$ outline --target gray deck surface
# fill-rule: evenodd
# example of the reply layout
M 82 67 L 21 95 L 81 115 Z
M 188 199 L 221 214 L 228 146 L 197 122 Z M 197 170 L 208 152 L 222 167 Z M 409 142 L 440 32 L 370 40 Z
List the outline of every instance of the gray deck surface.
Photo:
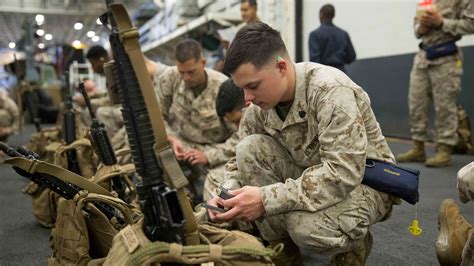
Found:
M 392 217 L 387 221 L 374 225 L 371 231 L 374 238 L 374 245 L 367 265 L 438 265 L 436 258 L 434 246 L 437 235 L 437 216 L 439 205 L 444 198 L 452 198 L 461 205 L 461 209 L 470 222 L 474 222 L 474 203 L 466 204 L 461 204 L 458 199 L 456 185 L 456 173 L 461 167 L 474 160 L 474 156 L 455 155 L 452 163 L 449 167 L 434 169 L 425 167 L 421 164 L 404 164 L 409 167 L 421 170 L 420 191 L 420 201 L 418 205 L 418 216 L 423 232 L 421 236 L 413 237 L 407 230 L 415 214 L 415 207 L 404 202 L 399 206 L 395 206 Z M 0 191 L 0 266 L 13 265 L 46 265 L 46 259 L 51 253 L 48 245 L 49 229 L 42 228 L 34 219 L 31 212 L 31 201 L 29 197 L 21 193 L 22 188 L 28 183 L 27 179 L 18 175 L 7 165 L 0 165 L 1 180 Z M 306 265 L 326 265 L 329 261 L 329 257 L 319 256 L 309 251 L 304 251 Z M 26 143 L 34 129 L 29 125 L 22 134 L 13 137 L 8 141 L 12 146 Z M 405 150 L 409 147 L 409 143 L 396 141 L 391 141 L 390 146 L 395 154 Z M 433 154 L 433 148 L 428 148 L 428 153 Z

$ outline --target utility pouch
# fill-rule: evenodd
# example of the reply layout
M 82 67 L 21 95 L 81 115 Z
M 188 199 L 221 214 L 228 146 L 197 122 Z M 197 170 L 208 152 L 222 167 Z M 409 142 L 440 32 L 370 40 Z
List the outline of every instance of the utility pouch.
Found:
M 403 167 L 397 165 L 367 158 L 364 176 L 362 182 L 362 184 L 366 185 L 378 191 L 386 193 L 400 198 L 413 205 L 418 202 L 419 198 L 418 186 L 419 184 L 419 177 L 420 171 Z
M 425 50 L 427 59 L 431 60 L 450 55 L 458 53 L 458 49 L 455 43 L 456 42 L 446 42 L 448 43 L 444 43 L 435 45 L 428 47 L 423 47 L 423 50 Z

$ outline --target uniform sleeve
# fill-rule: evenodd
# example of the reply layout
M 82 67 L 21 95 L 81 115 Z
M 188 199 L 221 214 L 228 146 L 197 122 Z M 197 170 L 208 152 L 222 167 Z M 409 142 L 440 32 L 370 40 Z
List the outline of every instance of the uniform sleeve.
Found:
M 349 34 L 346 32 L 347 43 L 348 43 L 345 50 L 345 63 L 348 64 L 352 63 L 356 58 L 356 53 L 352 44 Z
M 155 90 L 156 96 L 160 105 L 167 133 L 174 135 L 173 131 L 169 124 L 169 111 L 172 105 L 173 101 L 173 96 L 174 90 L 178 89 L 176 86 L 180 84 L 176 82 L 175 78 L 176 74 L 174 69 L 168 69 L 163 74 L 159 76 L 155 83 Z
M 472 0 L 463 0 L 461 4 L 460 11 L 462 9 L 461 14 L 459 19 L 452 19 L 444 18 L 443 23 L 442 30 L 455 36 L 459 36 L 463 35 L 472 34 L 474 33 L 474 4 Z
M 263 127 L 264 123 L 263 115 L 258 111 L 260 107 L 253 106 L 249 106 L 245 111 L 241 121 L 238 133 L 239 141 L 247 136 L 254 134 L 265 134 L 265 131 Z M 235 155 L 227 162 L 226 167 L 225 180 L 232 179 L 239 180 L 239 173 L 238 169 Z
M 464 203 L 466 203 L 469 201 L 474 201 L 474 162 L 471 163 L 465 166 L 460 170 L 459 171 L 457 175 L 457 184 L 458 192 L 460 200 Z
M 338 88 L 329 93 L 328 97 L 318 100 L 316 106 L 320 148 L 321 164 L 311 166 L 306 169 L 298 179 L 288 179 L 283 183 L 276 183 L 261 188 L 262 198 L 267 215 L 274 215 L 296 210 L 302 210 L 314 212 L 327 208 L 343 200 L 356 186 L 360 185 L 365 167 L 367 139 L 362 117 L 357 106 L 355 97 L 352 91 L 346 88 Z
M 208 145 L 204 150 L 204 152 L 208 160 L 211 167 L 213 167 L 225 163 L 230 159 L 235 156 L 235 148 L 239 141 L 238 132 L 235 130 L 229 138 L 225 142 L 221 143 L 217 143 Z
M 320 50 L 321 52 L 321 46 L 320 48 L 319 43 L 316 35 L 314 32 L 310 34 L 309 39 L 309 52 L 310 62 L 320 63 L 321 61 L 321 55 Z

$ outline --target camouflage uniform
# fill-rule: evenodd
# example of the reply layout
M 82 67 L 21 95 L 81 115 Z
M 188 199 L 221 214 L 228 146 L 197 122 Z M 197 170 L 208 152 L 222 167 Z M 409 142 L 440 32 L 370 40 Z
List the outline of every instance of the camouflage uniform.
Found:
M 410 74 L 409 99 L 409 105 L 410 123 L 412 138 L 417 141 L 427 141 L 428 111 L 430 103 L 433 102 L 436 113 L 435 119 L 436 137 L 436 142 L 452 146 L 456 145 L 458 136 L 456 131 L 458 124 L 456 99 L 461 90 L 462 60 L 462 54 L 460 49 L 457 54 L 441 57 L 436 59 L 430 60 L 426 58 L 426 52 L 421 48 L 414 58 L 413 67 Z M 437 30 L 432 30 L 421 36 L 418 33 L 419 22 L 415 18 L 415 33 L 417 38 L 421 38 L 423 47 L 427 47 L 452 41 L 456 41 L 460 39 L 462 35 L 474 33 L 474 6 L 470 0 L 440 0 L 436 2 L 436 7 L 444 17 L 444 21 L 441 29 Z
M 11 128 L 13 133 L 18 131 L 19 124 L 20 122 L 19 111 L 18 107 L 16 104 L 6 93 L 2 92 L 0 92 L 0 128 Z M 2 136 L 2 141 L 6 140 L 7 136 L 3 137 Z
M 261 187 L 260 191 L 266 214 L 256 222 L 262 237 L 269 242 L 288 242 L 288 236 L 300 247 L 309 248 L 323 254 L 333 254 L 351 250 L 363 240 L 371 225 L 389 216 L 394 199 L 399 200 L 361 184 L 366 158 L 372 158 L 394 163 L 394 158 L 371 109 L 368 95 L 344 74 L 336 69 L 313 63 L 295 63 L 296 79 L 295 99 L 285 121 L 281 121 L 274 109 L 264 111 L 254 104 L 247 109 L 240 125 L 241 142 L 237 145 L 235 158 L 231 159 L 226 166 L 226 179 L 238 179 L 242 184 Z
M 458 183 L 457 185 L 458 189 L 459 197 L 462 202 L 466 203 L 470 201 L 474 201 L 474 161 L 461 169 L 458 173 L 457 179 Z M 472 231 L 464 247 L 462 255 L 462 265 L 474 265 L 474 231 Z
M 111 137 L 115 136 L 118 131 L 124 126 L 123 117 L 121 111 L 121 105 L 111 105 L 109 106 L 102 106 L 97 109 L 97 116 L 98 120 L 102 122 L 105 126 L 108 133 Z
M 187 148 L 199 149 L 204 152 L 209 162 L 209 169 L 211 172 L 218 166 L 226 163 L 229 159 L 235 155 L 235 146 L 238 141 L 237 129 L 234 125 L 219 117 L 216 112 L 215 107 L 215 100 L 220 84 L 228 78 L 220 72 L 205 68 L 207 75 L 207 85 L 200 95 L 196 98 L 193 91 L 185 88 L 185 84 L 182 80 L 176 67 L 173 67 L 163 73 L 159 80 L 156 83 L 155 90 L 160 103 L 168 134 L 174 135 L 180 139 Z M 213 179 L 216 182 L 207 182 L 205 190 L 210 191 L 215 191 L 214 187 L 219 180 Z M 216 174 L 215 177 L 222 180 L 224 176 Z

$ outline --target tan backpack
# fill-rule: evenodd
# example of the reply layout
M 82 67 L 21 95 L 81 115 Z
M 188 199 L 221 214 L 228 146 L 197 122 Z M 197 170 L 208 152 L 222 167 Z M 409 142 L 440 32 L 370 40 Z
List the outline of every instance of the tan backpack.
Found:
M 104 260 L 111 246 L 113 238 L 120 229 L 124 226 L 119 223 L 114 216 L 111 220 L 103 214 L 93 203 L 104 203 L 115 208 L 120 211 L 126 224 L 133 224 L 135 217 L 139 217 L 139 212 L 137 209 L 117 198 L 98 194 L 90 193 L 82 191 L 72 200 L 66 200 L 62 198 L 59 200 L 57 220 L 55 227 L 51 232 L 50 245 L 53 250 L 53 254 L 48 260 L 48 265 L 100 265 Z
M 54 164 L 62 167 L 66 169 L 68 168 L 67 155 L 67 151 L 74 150 L 76 151 L 78 164 L 80 169 L 80 175 L 88 179 L 92 177 L 95 173 L 97 169 L 99 162 L 99 158 L 94 152 L 90 139 L 86 137 L 81 137 L 83 138 L 79 138 L 70 144 L 68 145 L 63 145 L 58 148 L 55 154 Z
M 277 255 L 283 248 L 283 244 L 279 245 L 274 249 L 266 248 L 253 236 L 243 232 L 237 231 L 230 231 L 216 227 L 210 224 L 199 224 L 200 241 L 205 244 L 184 246 L 174 243 L 158 242 L 151 242 L 146 236 L 143 231 L 143 219 L 137 223 L 127 226 L 123 229 L 114 237 L 112 246 L 103 265 L 111 266 L 126 265 L 160 265 L 160 263 L 169 262 L 184 264 L 196 264 L 213 263 L 208 265 L 273 265 L 271 257 Z

